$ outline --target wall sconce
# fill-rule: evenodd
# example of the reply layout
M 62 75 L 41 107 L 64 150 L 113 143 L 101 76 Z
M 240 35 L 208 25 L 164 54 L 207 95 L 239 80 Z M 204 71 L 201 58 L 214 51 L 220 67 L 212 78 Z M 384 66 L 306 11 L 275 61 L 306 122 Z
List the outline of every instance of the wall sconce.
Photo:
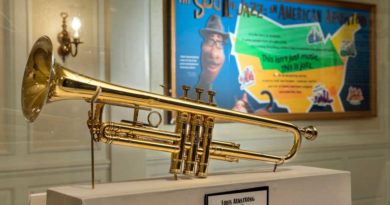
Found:
M 65 62 L 65 59 L 69 54 L 74 57 L 77 55 L 78 51 L 78 45 L 82 43 L 84 43 L 80 41 L 79 31 L 81 24 L 80 19 L 76 17 L 73 17 L 73 19 L 71 23 L 72 29 L 74 30 L 73 37 L 73 41 L 71 38 L 67 30 L 67 26 L 66 21 L 68 14 L 64 12 L 61 12 L 60 16 L 62 17 L 62 30 L 58 35 L 58 40 L 60 44 L 59 48 L 58 49 L 58 53 L 62 58 L 63 62 Z M 73 50 L 72 43 L 75 47 L 74 53 Z

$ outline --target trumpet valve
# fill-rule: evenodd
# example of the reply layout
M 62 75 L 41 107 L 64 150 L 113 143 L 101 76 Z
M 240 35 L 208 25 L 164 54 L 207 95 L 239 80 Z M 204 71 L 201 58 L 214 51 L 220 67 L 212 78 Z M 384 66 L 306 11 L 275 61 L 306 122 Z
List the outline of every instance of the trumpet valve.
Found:
M 309 127 L 301 128 L 300 131 L 306 139 L 312 141 L 316 139 L 318 134 L 318 132 L 316 128 L 317 127 L 311 126 L 307 126 Z
M 195 169 L 197 165 L 198 157 L 198 148 L 200 143 L 201 127 L 203 119 L 204 118 L 200 115 L 195 115 L 191 117 L 188 142 L 189 142 L 190 147 L 186 151 L 186 158 L 184 168 L 184 174 L 186 175 L 193 176 L 195 172 Z
M 176 175 L 181 173 L 182 171 L 181 166 L 183 162 L 183 160 L 173 160 L 175 159 L 171 160 L 171 164 L 170 171 L 168 171 L 172 174 L 176 174 Z
M 199 163 L 198 168 L 196 175 L 197 177 L 201 178 L 205 178 L 209 175 L 207 173 L 208 163 Z

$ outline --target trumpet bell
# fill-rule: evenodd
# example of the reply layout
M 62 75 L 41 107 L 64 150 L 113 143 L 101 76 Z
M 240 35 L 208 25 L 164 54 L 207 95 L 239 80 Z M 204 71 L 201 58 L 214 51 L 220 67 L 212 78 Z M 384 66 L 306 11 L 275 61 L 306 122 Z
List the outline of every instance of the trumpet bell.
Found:
M 47 36 L 44 36 L 39 38 L 33 46 L 27 61 L 26 65 L 22 84 L 21 97 L 21 101 L 23 113 L 25 117 L 28 121 L 33 122 L 38 116 L 42 108 L 45 104 L 47 100 L 50 88 L 50 84 L 53 71 L 54 61 L 53 57 L 52 52 L 53 47 L 51 41 Z

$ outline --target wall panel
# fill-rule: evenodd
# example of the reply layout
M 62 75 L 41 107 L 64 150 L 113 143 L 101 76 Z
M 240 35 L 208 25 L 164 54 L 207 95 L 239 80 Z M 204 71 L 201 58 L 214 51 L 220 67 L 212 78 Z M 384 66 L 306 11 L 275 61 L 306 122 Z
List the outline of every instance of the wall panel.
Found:
M 0 202 L 5 205 L 10 205 L 14 204 L 13 201 L 13 190 L 11 189 L 1 189 L 0 187 Z

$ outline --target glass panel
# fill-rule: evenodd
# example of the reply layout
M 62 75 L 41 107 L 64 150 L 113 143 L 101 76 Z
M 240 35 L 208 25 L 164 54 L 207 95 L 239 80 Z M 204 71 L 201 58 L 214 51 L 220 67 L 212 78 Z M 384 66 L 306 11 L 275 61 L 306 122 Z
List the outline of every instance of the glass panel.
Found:
M 104 2 L 95 0 L 80 1 L 72 0 L 68 1 L 58 0 L 9 1 L 3 0 L 0 4 L 0 81 L 0 162 L 0 204 L 27 205 L 29 193 L 42 192 L 49 187 L 70 184 L 90 183 L 91 179 L 90 168 L 90 135 L 86 125 L 88 114 L 89 105 L 83 101 L 75 101 L 69 100 L 46 104 L 35 122 L 31 124 L 24 119 L 21 109 L 21 87 L 25 67 L 30 50 L 36 40 L 42 35 L 46 35 L 50 38 L 53 45 L 53 54 L 56 62 L 77 72 L 96 78 L 104 80 L 106 68 L 105 62 L 104 21 L 105 11 Z M 68 17 L 66 21 L 69 35 L 73 37 L 73 31 L 71 27 L 71 21 L 74 16 L 81 19 L 80 39 L 83 43 L 79 45 L 79 49 L 76 57 L 67 56 L 64 62 L 57 51 L 60 45 L 57 37 L 62 29 L 62 23 L 61 12 L 68 12 Z M 96 181 L 105 182 L 110 180 L 110 162 L 108 146 L 98 143 L 95 150 Z
M 47 35 L 53 43 L 53 54 L 56 62 L 74 71 L 93 78 L 124 86 L 162 94 L 164 90 L 159 86 L 164 83 L 164 29 L 163 18 L 163 0 L 0 0 L 0 205 L 27 205 L 29 193 L 45 192 L 50 187 L 74 184 L 90 184 L 91 179 L 90 164 L 90 135 L 87 124 L 89 104 L 82 100 L 65 100 L 46 104 L 36 121 L 31 124 L 25 121 L 21 108 L 21 86 L 28 55 L 35 41 L 42 35 Z M 360 1 L 377 4 L 377 20 L 376 25 L 377 51 L 376 62 L 377 66 L 378 116 L 374 118 L 301 122 L 293 122 L 301 126 L 308 124 L 318 125 L 320 132 L 319 138 L 315 143 L 303 144 L 303 151 L 290 165 L 296 164 L 350 170 L 352 174 L 353 203 L 383 202 L 389 199 L 390 181 L 381 179 L 390 179 L 390 161 L 389 157 L 390 131 L 390 81 L 390 57 L 390 29 L 389 14 L 390 4 L 388 0 Z M 161 152 L 95 143 L 95 175 L 97 183 L 127 180 L 169 175 L 170 154 Z M 237 123 L 220 123 L 215 125 L 214 139 L 230 141 L 242 144 L 242 148 L 259 152 L 284 153 L 285 142 L 291 143 L 272 129 L 264 131 Z M 78 17 L 81 22 L 79 37 L 83 43 L 78 45 L 77 57 L 67 56 L 64 62 L 58 51 L 60 45 L 58 36 L 62 29 L 61 12 L 67 12 L 67 28 L 71 37 L 74 35 L 71 24 L 73 17 Z M 210 172 L 249 169 L 264 167 L 269 170 L 272 166 L 256 161 L 247 161 L 243 160 L 238 163 L 230 163 L 211 160 Z M 129 109 L 107 106 L 104 116 L 105 120 L 119 121 L 132 119 L 133 115 Z M 181 3 L 218 2 L 206 0 L 202 1 L 174 0 Z M 160 129 L 171 131 L 175 129 L 173 125 L 162 125 Z M 375 176 L 367 184 L 361 173 L 368 176 Z M 145 115 L 141 114 L 140 119 L 145 119 Z M 365 187 L 357 186 L 365 183 Z

